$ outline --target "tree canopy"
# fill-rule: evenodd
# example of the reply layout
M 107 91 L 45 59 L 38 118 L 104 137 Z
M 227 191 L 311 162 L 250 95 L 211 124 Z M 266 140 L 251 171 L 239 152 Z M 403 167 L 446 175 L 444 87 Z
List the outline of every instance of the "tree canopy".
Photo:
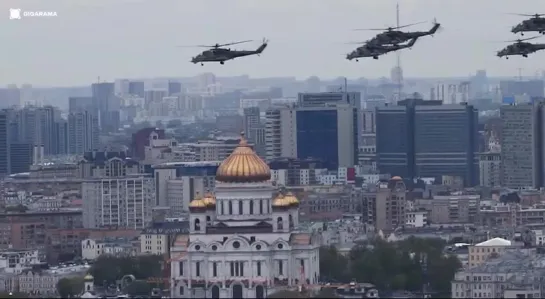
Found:
M 446 244 L 442 239 L 423 239 L 411 237 L 409 239 L 397 242 L 387 242 L 380 240 L 372 242 L 367 246 L 359 245 L 351 250 L 350 255 L 344 256 L 338 253 L 335 247 L 325 247 L 321 249 L 320 258 L 321 280 L 335 282 L 346 282 L 353 280 L 360 282 L 367 282 L 376 285 L 378 289 L 387 290 L 407 290 L 415 292 L 421 291 L 424 283 L 428 284 L 432 290 L 438 293 L 450 293 L 451 281 L 456 271 L 462 266 L 455 256 L 446 255 L 442 252 Z
M 151 291 L 151 286 L 145 281 L 140 280 L 136 280 L 128 285 L 126 289 L 126 292 L 131 296 L 146 296 L 150 295 Z
M 95 261 L 90 270 L 91 275 L 93 275 L 95 284 L 103 285 L 105 281 L 108 284 L 114 284 L 125 275 L 133 275 L 138 280 L 145 280 L 151 277 L 162 277 L 162 271 L 163 257 L 158 255 L 144 255 L 132 257 L 120 257 L 105 255 L 106 256 L 101 256 Z
M 62 298 L 70 298 L 81 294 L 83 290 L 84 286 L 84 281 L 82 277 L 73 277 L 71 278 L 63 278 L 59 280 L 56 287 L 57 287 L 57 291 Z

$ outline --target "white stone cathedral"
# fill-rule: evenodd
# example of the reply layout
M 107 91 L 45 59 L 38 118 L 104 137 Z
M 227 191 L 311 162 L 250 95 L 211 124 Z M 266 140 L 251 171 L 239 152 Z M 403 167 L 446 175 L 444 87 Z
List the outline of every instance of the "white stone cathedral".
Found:
M 196 198 L 190 204 L 190 234 L 178 236 L 171 248 L 171 296 L 186 298 L 264 298 L 281 289 L 317 283 L 319 272 L 319 236 L 305 231 L 298 231 L 299 201 L 292 193 L 281 194 L 270 180 L 270 170 L 266 163 L 258 157 L 242 136 L 239 145 L 227 159 L 222 162 L 217 171 L 215 193 Z

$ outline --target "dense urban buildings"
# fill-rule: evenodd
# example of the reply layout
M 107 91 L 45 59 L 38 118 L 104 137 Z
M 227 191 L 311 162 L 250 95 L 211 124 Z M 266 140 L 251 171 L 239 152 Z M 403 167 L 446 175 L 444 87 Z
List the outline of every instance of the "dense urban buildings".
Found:
M 348 256 L 360 242 L 396 245 L 409 238 L 440 238 L 451 244 L 440 250 L 445 257 L 455 256 L 461 265 L 457 274 L 444 278 L 452 281 L 452 288 L 441 292 L 460 297 L 479 296 L 479 290 L 459 277 L 483 277 L 496 259 L 520 258 L 537 260 L 536 253 L 545 242 L 545 176 L 539 165 L 543 165 L 543 107 L 539 83 L 503 83 L 481 71 L 469 78 L 435 81 L 413 79 L 408 85 L 399 68 L 393 68 L 389 79 L 324 79 L 313 77 L 303 81 L 287 78 L 261 79 L 247 77 L 221 78 L 209 73 L 194 78 L 122 79 L 66 89 L 61 105 L 32 96 L 41 89 L 26 85 L 0 94 L 9 102 L 17 95 L 17 102 L 0 111 L 0 291 L 29 292 L 34 288 L 46 295 L 56 293 L 56 283 L 62 279 L 87 276 L 88 268 L 62 266 L 79 260 L 100 261 L 103 257 L 136 258 L 153 254 L 161 257 L 162 274 L 147 278 L 146 283 L 165 282 L 163 295 L 174 297 L 265 298 L 275 292 L 293 288 L 318 293 L 327 271 L 318 266 L 331 255 Z M 508 283 L 492 292 L 480 292 L 480 297 L 521 295 Z M 86 277 L 86 297 L 102 292 L 97 278 Z M 382 287 L 369 284 L 356 294 L 386 294 Z M 4 267 L 3 256 L 25 255 L 12 268 Z M 336 277 L 342 284 L 330 284 L 337 294 L 346 294 L 349 281 Z M 38 271 L 29 263 L 49 264 L 50 269 Z M 321 246 L 329 247 L 326 255 L 319 256 Z M 524 248 L 526 256 L 509 253 Z M 528 286 L 527 294 L 538 292 Z

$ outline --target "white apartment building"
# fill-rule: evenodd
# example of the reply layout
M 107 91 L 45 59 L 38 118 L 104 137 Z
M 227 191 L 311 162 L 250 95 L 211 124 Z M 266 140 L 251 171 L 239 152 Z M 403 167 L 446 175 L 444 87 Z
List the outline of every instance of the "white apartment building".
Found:
M 40 255 L 38 250 L 6 250 L 0 252 L 0 271 L 8 273 L 13 273 L 17 274 L 21 273 L 25 269 L 29 269 L 32 265 L 40 263 Z
M 139 251 L 139 246 L 137 247 L 132 246 L 132 243 L 125 239 L 119 238 L 114 239 L 108 239 L 100 240 L 86 239 L 81 241 L 82 247 L 82 259 L 87 260 L 94 260 L 103 255 L 129 256 L 136 255 Z
M 147 226 L 152 219 L 152 208 L 156 205 L 155 188 L 155 184 L 153 178 L 141 175 L 132 177 L 104 179 L 97 179 L 87 180 L 82 183 L 83 215 L 83 223 L 85 228 L 98 228 L 107 226 L 111 227 L 113 226 L 121 228 L 142 229 Z
M 408 211 L 406 212 L 407 220 L 406 224 L 413 227 L 422 227 L 426 225 L 427 221 L 427 211 Z
M 58 295 L 57 288 L 57 284 L 60 279 L 82 276 L 90 269 L 90 265 L 75 265 L 77 266 L 53 267 L 47 270 L 35 271 L 31 270 L 27 270 L 19 275 L 18 278 L 19 291 L 25 293 L 39 295 L 46 297 Z

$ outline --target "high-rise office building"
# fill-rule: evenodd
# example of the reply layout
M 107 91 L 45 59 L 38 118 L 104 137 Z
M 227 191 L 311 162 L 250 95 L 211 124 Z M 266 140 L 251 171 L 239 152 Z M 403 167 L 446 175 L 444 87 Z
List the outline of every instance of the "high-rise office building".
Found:
M 357 144 L 358 140 L 357 133 L 357 109 L 350 105 L 344 104 L 339 104 L 323 107 L 294 107 L 278 108 L 267 111 L 267 119 L 265 129 L 266 156 L 269 161 L 278 158 L 297 158 L 301 159 L 314 158 L 330 163 L 335 167 L 351 167 L 357 163 Z
M 94 106 L 93 97 L 69 97 L 69 113 L 72 113 L 80 111 L 89 111 L 95 113 L 99 111 L 96 111 L 96 107 Z
M 169 81 L 168 84 L 168 96 L 176 95 L 177 94 L 181 93 L 182 89 L 182 86 L 180 82 L 174 81 Z
M 398 102 L 398 105 L 382 107 L 377 107 L 376 114 L 377 146 L 377 165 L 381 173 L 410 178 L 423 177 L 431 177 L 439 179 L 443 176 L 453 176 L 463 178 L 465 186 L 475 186 L 479 184 L 478 126 L 478 112 L 473 106 L 464 104 L 458 105 L 441 105 L 441 101 L 425 101 L 418 99 L 409 99 Z
M 60 120 L 55 123 L 55 133 L 57 137 L 57 153 L 60 155 L 64 155 L 69 153 L 68 148 L 68 122 L 65 120 Z
M 503 186 L 513 188 L 533 187 L 537 188 L 545 186 L 545 170 L 543 166 L 545 162 L 545 145 L 544 141 L 545 123 L 545 105 L 539 102 L 534 104 L 530 103 L 515 105 L 505 105 L 500 107 L 500 116 L 503 122 L 501 137 L 501 152 L 502 174 L 501 178 Z
M 8 127 L 9 119 L 9 114 L 5 111 L 0 111 L 0 177 L 9 174 L 10 170 L 10 151 L 9 146 L 10 142 L 9 137 L 9 125 Z
M 60 112 L 57 108 L 50 106 L 38 107 L 28 106 L 21 109 L 13 109 L 9 110 L 10 130 L 14 136 L 11 137 L 11 141 L 14 142 L 25 143 L 33 145 L 43 145 L 45 155 L 55 155 L 59 154 L 58 149 L 58 137 L 56 133 L 56 122 L 60 120 Z
M 20 106 L 21 104 L 21 90 L 15 86 L 10 86 L 12 87 L 4 88 L 0 88 L 0 109 L 11 108 L 14 106 Z
M 253 134 L 252 129 L 257 128 L 259 127 L 260 123 L 260 111 L 259 107 L 250 107 L 248 108 L 244 108 L 243 112 L 244 114 L 243 122 L 244 128 L 245 133 L 248 140 L 250 140 L 253 144 Z
M 144 97 L 145 87 L 144 82 L 142 81 L 130 81 L 128 84 L 128 92 L 130 95 L 134 95 L 140 97 Z
M 18 173 L 29 172 L 30 167 L 33 163 L 33 152 L 34 146 L 30 144 L 26 143 L 12 143 L 9 145 L 10 151 L 10 156 L 9 154 L 10 164 L 10 169 L 9 173 L 12 174 Z
M 92 84 L 92 94 L 94 105 L 98 111 L 100 129 L 106 132 L 115 132 L 119 127 L 120 120 L 119 119 L 120 99 L 115 96 L 115 83 L 110 83 L 105 82 L 99 83 Z
M 89 111 L 81 111 L 79 112 L 68 114 L 67 130 L 68 136 L 67 135 L 68 149 L 69 154 L 82 154 L 89 151 L 98 150 L 99 144 L 99 131 L 98 118 Z

